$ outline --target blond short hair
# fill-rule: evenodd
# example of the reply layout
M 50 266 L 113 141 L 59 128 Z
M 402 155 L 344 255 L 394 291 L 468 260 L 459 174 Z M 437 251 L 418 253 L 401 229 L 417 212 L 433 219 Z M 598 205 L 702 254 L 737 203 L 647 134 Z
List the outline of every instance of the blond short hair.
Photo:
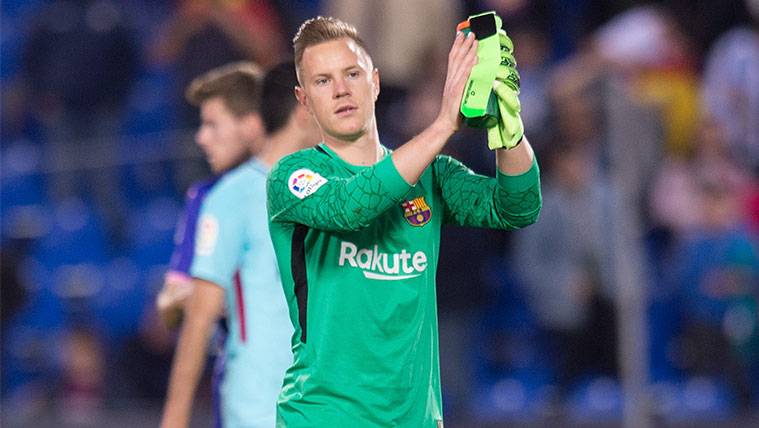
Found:
M 260 108 L 261 86 L 263 75 L 262 71 L 254 62 L 243 61 L 229 64 L 215 68 L 194 79 L 188 87 L 185 93 L 185 97 L 190 104 L 198 107 L 204 102 L 213 98 L 220 98 L 232 114 L 238 117 L 258 112 Z
M 351 39 L 357 43 L 368 55 L 368 50 L 365 42 L 359 37 L 357 29 L 352 25 L 334 17 L 329 17 L 317 16 L 317 17 L 306 20 L 300 27 L 293 39 L 294 59 L 296 71 L 300 79 L 300 67 L 305 49 L 312 46 L 325 42 L 346 37 Z

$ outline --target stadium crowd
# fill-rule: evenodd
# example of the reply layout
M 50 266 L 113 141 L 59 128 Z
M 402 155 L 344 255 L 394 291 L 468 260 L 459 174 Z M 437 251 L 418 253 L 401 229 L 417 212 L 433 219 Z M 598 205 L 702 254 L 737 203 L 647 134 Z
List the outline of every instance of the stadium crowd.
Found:
M 165 394 L 176 335 L 157 321 L 154 302 L 171 254 L 174 230 L 187 185 L 210 174 L 199 150 L 190 142 L 198 111 L 183 100 L 184 87 L 198 74 L 231 61 L 252 60 L 266 67 L 288 57 L 292 36 L 303 19 L 319 14 L 337 16 L 356 25 L 371 50 L 383 82 L 377 106 L 382 143 L 392 149 L 418 133 L 437 113 L 447 55 L 457 22 L 478 11 L 497 10 L 514 42 L 521 81 L 522 118 L 541 165 L 544 207 L 537 223 L 521 231 L 509 232 L 452 227 L 444 228 L 438 274 L 441 364 L 447 426 L 504 426 L 567 420 L 577 423 L 619 423 L 623 413 L 620 358 L 623 286 L 634 266 L 635 285 L 643 297 L 646 366 L 651 415 L 673 425 L 708 421 L 709 426 L 754 418 L 759 414 L 759 0 L 661 0 L 393 0 L 365 2 L 355 0 L 10 0 L 2 2 L 2 118 L 0 161 L 2 228 L 1 423 L 7 426 L 100 426 L 105 419 L 127 426 L 156 426 Z M 494 164 L 481 130 L 466 129 L 445 148 L 477 172 L 493 175 Z M 210 384 L 201 385 L 199 413 L 209 413 Z

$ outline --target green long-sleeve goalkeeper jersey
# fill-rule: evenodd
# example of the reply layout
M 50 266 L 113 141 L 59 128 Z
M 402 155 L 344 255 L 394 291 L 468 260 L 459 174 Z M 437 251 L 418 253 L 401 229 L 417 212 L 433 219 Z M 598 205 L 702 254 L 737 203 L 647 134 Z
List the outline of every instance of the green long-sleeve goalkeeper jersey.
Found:
M 480 176 L 449 156 L 437 156 L 414 187 L 407 184 L 397 171 L 387 149 L 384 158 L 372 167 L 352 166 L 338 157 L 329 147 L 323 144 L 285 157 L 272 169 L 267 184 L 270 230 L 295 332 L 293 338 L 294 363 L 286 373 L 278 404 L 278 427 L 359 427 L 440 427 L 442 422 L 435 281 L 441 226 L 446 223 L 471 226 L 511 229 L 529 225 L 536 220 L 541 204 L 538 166 L 535 162 L 529 171 L 516 177 L 498 173 L 496 178 Z M 459 261 L 465 270 L 466 260 Z

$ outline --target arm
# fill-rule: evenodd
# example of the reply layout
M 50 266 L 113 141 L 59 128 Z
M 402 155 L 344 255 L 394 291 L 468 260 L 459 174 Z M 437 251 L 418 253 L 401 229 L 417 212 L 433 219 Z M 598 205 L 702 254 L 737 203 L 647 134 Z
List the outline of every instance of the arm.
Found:
M 304 167 L 304 159 L 296 157 L 287 157 L 272 170 L 267 187 L 269 216 L 272 221 L 286 221 L 303 224 L 323 230 L 340 231 L 359 230 L 400 200 L 426 169 L 460 126 L 459 107 L 467 78 L 476 61 L 476 40 L 472 37 L 466 38 L 459 32 L 449 53 L 448 70 L 439 116 L 428 128 L 372 167 L 348 179 L 330 176 L 327 165 L 309 164 L 306 171 L 312 179 L 297 187 L 304 190 L 296 190 L 292 184 Z
M 327 231 L 355 231 L 367 226 L 375 218 L 399 201 L 411 188 L 400 175 L 389 157 L 349 178 L 337 176 L 331 173 L 331 166 L 326 162 L 321 162 L 317 159 L 297 155 L 284 158 L 272 169 L 267 184 L 268 211 L 271 221 L 292 222 Z M 313 156 L 319 157 L 319 152 L 312 150 Z
M 499 32 L 501 61 L 492 90 L 496 97 L 499 114 L 498 125 L 488 128 L 488 147 L 496 151 L 497 176 L 495 180 L 476 175 L 457 162 L 442 162 L 435 175 L 441 189 L 446 208 L 446 220 L 462 225 L 511 229 L 526 226 L 536 221 L 541 205 L 539 172 L 532 148 L 524 135 L 524 128 L 519 114 L 521 107 L 518 99 L 520 78 L 516 70 L 516 62 L 513 56 L 513 44 L 504 31 Z
M 448 63 L 448 68 L 439 115 L 431 125 L 421 133 L 394 151 L 392 158 L 397 170 L 407 183 L 415 184 L 424 171 L 441 151 L 449 139 L 460 127 L 462 122 L 459 110 L 466 82 L 471 71 L 477 60 L 477 43 L 471 32 L 466 38 L 461 32 L 457 32 L 456 38 L 449 54 Z
M 179 219 L 175 230 L 174 243 L 174 249 L 170 259 L 169 268 L 165 275 L 163 287 L 156 297 L 156 307 L 161 320 L 168 328 L 173 329 L 177 328 L 182 318 L 183 307 L 192 290 L 192 278 L 189 273 L 194 255 L 194 245 L 197 222 L 199 213 L 203 199 L 216 180 L 193 183 L 187 191 L 184 209 Z
M 185 305 L 185 312 L 170 377 L 168 392 L 163 415 L 162 428 L 187 427 L 192 411 L 193 398 L 205 364 L 208 345 L 216 322 L 222 315 L 225 293 L 231 286 L 233 277 L 239 265 L 241 251 L 246 235 L 246 220 L 250 214 L 245 205 L 248 188 L 241 188 L 237 185 L 243 182 L 232 170 L 217 184 L 203 200 L 199 218 L 194 229 L 194 252 L 189 270 L 192 280 L 193 291 Z
M 526 137 L 522 137 L 522 141 L 517 146 L 510 150 L 504 149 L 499 149 L 495 150 L 496 154 L 496 163 L 498 171 L 506 175 L 513 176 L 520 175 L 526 172 L 532 167 L 534 159 L 534 152 Z
M 193 292 L 187 303 L 185 319 L 182 325 L 170 376 L 168 392 L 161 422 L 161 428 L 185 427 L 189 426 L 193 399 L 206 359 L 208 344 L 216 322 L 222 314 L 224 292 L 222 288 L 211 282 L 195 279 Z
M 539 169 L 534 157 L 526 157 L 522 159 L 518 153 L 515 157 L 516 171 L 523 171 L 517 175 L 506 175 L 500 166 L 495 178 L 475 174 L 468 168 L 456 160 L 447 156 L 439 156 L 434 164 L 434 175 L 441 192 L 445 209 L 445 222 L 466 226 L 514 229 L 523 227 L 535 222 L 542 204 L 540 188 Z M 524 171 L 520 163 L 530 158 L 530 166 Z M 530 153 L 529 146 L 525 146 L 525 154 Z M 512 160 L 511 158 L 505 158 L 507 163 Z M 525 140 L 520 146 L 526 144 Z
M 184 305 L 192 291 L 192 279 L 182 272 L 174 271 L 170 271 L 165 274 L 163 286 L 156 298 L 156 307 L 161 321 L 170 329 L 176 329 L 181 322 Z

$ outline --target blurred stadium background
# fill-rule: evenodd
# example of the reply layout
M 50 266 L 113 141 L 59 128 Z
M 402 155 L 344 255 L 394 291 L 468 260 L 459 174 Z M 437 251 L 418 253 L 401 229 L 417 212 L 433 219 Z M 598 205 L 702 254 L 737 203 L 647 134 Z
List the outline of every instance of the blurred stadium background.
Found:
M 386 0 L 382 1 L 320 0 L 6 0 L 1 3 L 2 144 L 0 148 L 2 229 L 2 386 L 0 425 L 8 427 L 152 427 L 158 424 L 175 338 L 157 323 L 153 303 L 172 249 L 172 235 L 188 183 L 209 174 L 193 138 L 197 112 L 182 100 L 182 90 L 193 76 L 228 61 L 249 58 L 268 66 L 288 54 L 290 39 L 302 20 L 318 13 L 336 15 L 356 24 L 370 46 L 383 80 L 377 110 L 383 143 L 393 148 L 427 124 L 435 113 L 454 25 L 471 13 L 496 9 L 515 43 L 522 84 L 523 119 L 543 169 L 544 209 L 538 224 L 516 233 L 455 228 L 445 230 L 438 279 L 441 357 L 447 427 L 759 427 L 759 252 L 759 0 Z M 465 130 L 446 149 L 478 172 L 493 173 L 493 162 L 481 132 Z M 201 387 L 194 426 L 211 426 L 208 382 Z

